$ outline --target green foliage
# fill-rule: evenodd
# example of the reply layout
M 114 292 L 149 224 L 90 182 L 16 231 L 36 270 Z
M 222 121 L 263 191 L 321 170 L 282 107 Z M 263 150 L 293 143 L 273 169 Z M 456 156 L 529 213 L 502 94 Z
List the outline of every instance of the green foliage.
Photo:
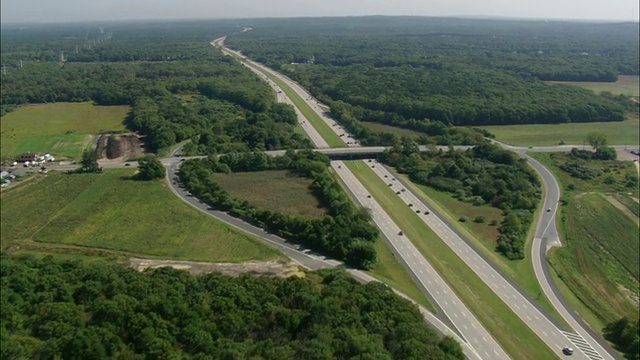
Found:
M 607 144 L 607 135 L 601 132 L 592 132 L 588 134 L 585 140 L 595 149 L 599 149 L 599 147 L 604 146 Z
M 542 26 L 535 22 L 421 18 L 365 17 L 347 21 L 343 19 L 271 20 L 255 20 L 254 25 L 262 30 L 229 36 L 225 43 L 252 58 L 285 72 L 311 91 L 313 95 L 330 106 L 333 115 L 362 140 L 370 136 L 355 121 L 371 121 L 414 129 L 433 123 L 468 125 L 620 121 L 631 102 L 625 97 L 599 96 L 588 90 L 562 85 L 547 85 L 542 80 L 616 81 L 618 73 L 637 74 L 638 62 L 637 28 L 630 23 L 613 26 L 559 22 Z M 434 133 L 438 143 L 446 143 L 446 136 Z M 386 140 L 373 136 L 370 142 Z M 292 63 L 309 63 L 305 65 L 289 65 Z M 333 113 L 336 105 L 343 108 Z
M 526 162 L 513 153 L 492 144 L 482 144 L 466 151 L 430 152 L 423 158 L 420 154 L 417 147 L 407 139 L 403 139 L 403 144 L 395 146 L 381 155 L 381 160 L 409 175 L 410 179 L 414 182 L 432 187 L 438 190 L 451 193 L 460 200 L 479 204 L 481 200 L 486 203 L 503 210 L 509 221 L 505 220 L 499 230 L 501 234 L 497 240 L 497 250 L 511 260 L 524 258 L 524 240 L 540 197 L 540 183 L 533 170 L 529 168 Z M 460 221 L 468 221 L 466 217 Z
M 561 169 L 571 175 L 572 177 L 581 179 L 588 180 L 596 178 L 603 173 L 597 168 L 590 166 L 586 163 L 582 162 L 574 161 L 572 162 L 567 162 L 560 165 Z
M 611 147 L 600 145 L 595 152 L 592 157 L 593 159 L 602 160 L 616 160 L 617 158 L 617 153 L 615 149 Z
M 620 351 L 624 353 L 626 358 L 630 360 L 638 359 L 640 355 L 640 333 L 639 322 L 638 320 L 630 321 L 626 316 L 616 321 L 608 324 L 603 330 L 604 335 L 606 339 L 614 344 Z
M 284 156 L 272 158 L 263 153 L 235 153 L 199 160 L 190 160 L 183 163 L 179 173 L 180 177 L 190 191 L 207 203 L 219 209 L 247 219 L 282 236 L 301 242 L 326 254 L 345 261 L 354 266 L 367 269 L 377 262 L 374 244 L 378 237 L 378 231 L 370 222 L 370 214 L 364 210 L 356 208 L 338 182 L 328 170 L 329 159 L 321 154 L 309 151 L 298 152 L 288 151 Z M 311 191 L 329 211 L 324 217 L 308 219 L 302 216 L 294 216 L 271 210 L 259 208 L 243 200 L 233 198 L 213 180 L 211 173 L 225 169 L 232 171 L 259 171 L 271 169 L 286 169 L 298 174 L 312 179 Z
M 122 356 L 134 358 L 228 359 L 232 358 L 293 359 L 333 358 L 401 359 L 414 358 L 464 359 L 460 346 L 449 338 L 440 339 L 426 323 L 417 308 L 380 283 L 359 284 L 343 270 L 325 270 L 309 274 L 304 278 L 233 277 L 211 274 L 196 277 L 170 268 L 161 268 L 139 273 L 132 269 L 112 265 L 83 263 L 78 261 L 57 261 L 49 257 L 39 260 L 27 257 L 17 258 L 3 254 L 0 265 L 2 320 L 0 343 L 2 357 L 85 359 L 114 358 Z
M 166 172 L 165 168 L 158 158 L 152 155 L 148 155 L 138 160 L 138 169 L 139 171 L 136 177 L 141 180 L 150 180 L 164 178 Z
M 83 151 L 82 158 L 80 164 L 81 164 L 80 171 L 88 173 L 93 173 L 101 171 L 101 170 L 97 162 L 97 157 L 95 152 L 92 148 L 88 148 Z
M 474 222 L 479 223 L 484 223 L 486 222 L 486 218 L 483 216 L 478 216 L 474 218 Z

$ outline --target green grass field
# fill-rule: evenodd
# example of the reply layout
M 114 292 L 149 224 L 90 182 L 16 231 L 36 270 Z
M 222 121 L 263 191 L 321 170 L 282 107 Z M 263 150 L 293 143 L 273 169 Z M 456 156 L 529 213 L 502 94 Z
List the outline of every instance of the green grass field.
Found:
M 1 157 L 16 156 L 27 151 L 36 152 L 50 152 L 57 155 L 76 157 L 81 154 L 83 146 L 91 142 L 92 136 L 107 130 L 120 131 L 125 129 L 123 122 L 130 109 L 130 106 L 96 106 L 89 102 L 81 103 L 61 103 L 43 104 L 22 106 L 10 113 L 0 118 L 1 141 L 0 148 Z
M 292 89 L 283 81 L 272 75 L 272 74 L 252 65 L 248 65 L 253 67 L 265 75 L 271 80 L 275 82 L 285 93 L 323 138 L 330 147 L 342 147 L 346 146 L 345 142 L 336 134 L 316 112 L 311 109 L 307 103 Z
M 97 250 L 104 250 L 107 255 L 119 255 L 202 261 L 238 261 L 272 259 L 282 256 L 278 251 L 211 218 L 194 210 L 174 195 L 161 180 L 149 182 L 129 180 L 136 170 L 110 170 L 100 174 L 70 174 L 53 172 L 30 181 L 2 191 L 2 248 L 12 245 L 48 245 L 52 247 L 86 249 L 89 254 L 95 254 Z
M 497 297 L 457 255 L 424 224 L 418 216 L 376 175 L 362 162 L 359 167 L 353 162 L 347 162 L 347 166 L 365 186 L 397 224 L 401 227 L 406 235 L 437 270 L 445 280 L 511 356 L 516 359 L 552 359 L 558 356 L 544 344 L 534 332 L 512 312 L 504 302 Z
M 401 137 L 417 137 L 424 134 L 419 132 L 408 129 L 401 128 L 387 125 L 374 122 L 364 122 L 363 120 L 362 124 L 373 131 L 377 133 L 386 132 L 395 134 Z
M 588 89 L 593 91 L 597 94 L 607 91 L 615 95 L 621 94 L 638 98 L 640 95 L 640 76 L 629 76 L 621 75 L 616 83 L 599 82 L 564 82 L 552 81 L 546 82 L 552 84 L 562 84 L 576 86 Z
M 640 134 L 640 122 L 637 114 L 628 114 L 627 119 L 621 122 L 570 123 L 558 124 L 530 125 L 515 125 L 485 126 L 479 127 L 494 134 L 497 140 L 513 145 L 524 146 L 550 146 L 557 145 L 561 142 L 574 145 L 582 145 L 588 133 L 595 131 L 605 133 L 608 139 L 608 143 L 612 145 L 638 145 L 640 142 L 639 138 Z
M 298 215 L 310 218 L 321 217 L 327 213 L 327 209 L 323 207 L 319 201 L 312 193 L 310 187 L 312 180 L 302 177 L 296 176 L 285 170 L 276 170 L 274 171 L 244 172 L 225 174 L 213 174 L 214 180 L 233 197 L 244 200 L 260 208 L 273 210 L 292 215 Z
M 580 314 L 596 331 L 601 331 L 604 325 L 623 316 L 637 316 L 638 308 L 640 247 L 638 241 L 640 234 L 636 223 L 609 202 L 603 195 L 612 195 L 618 199 L 631 199 L 629 205 L 636 204 L 629 196 L 638 197 L 638 187 L 626 187 L 627 177 L 637 173 L 634 165 L 630 162 L 598 161 L 585 162 L 588 166 L 602 171 L 602 175 L 592 180 L 585 180 L 574 178 L 560 169 L 557 165 L 570 160 L 569 155 L 565 154 L 533 153 L 532 155 L 549 167 L 558 178 L 562 191 L 562 198 L 568 202 L 561 207 L 559 229 L 562 235 L 563 247 L 553 249 L 550 253 L 548 259 L 557 275 L 557 282 L 565 297 Z

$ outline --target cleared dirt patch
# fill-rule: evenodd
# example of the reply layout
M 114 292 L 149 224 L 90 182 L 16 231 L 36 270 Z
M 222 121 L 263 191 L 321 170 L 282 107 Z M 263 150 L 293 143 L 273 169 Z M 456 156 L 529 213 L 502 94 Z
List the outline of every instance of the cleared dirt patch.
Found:
M 126 161 L 127 159 L 139 157 L 143 156 L 144 154 L 142 143 L 139 137 L 134 134 L 104 134 L 99 137 L 97 144 L 96 153 L 98 161 Z
M 294 263 L 286 261 L 250 261 L 238 263 L 215 263 L 184 261 L 131 258 L 126 263 L 126 265 L 140 271 L 150 268 L 169 267 L 179 270 L 184 270 L 195 275 L 217 272 L 230 276 L 238 276 L 242 274 L 247 274 L 259 276 L 274 276 L 283 277 L 298 276 L 303 277 L 304 273 Z

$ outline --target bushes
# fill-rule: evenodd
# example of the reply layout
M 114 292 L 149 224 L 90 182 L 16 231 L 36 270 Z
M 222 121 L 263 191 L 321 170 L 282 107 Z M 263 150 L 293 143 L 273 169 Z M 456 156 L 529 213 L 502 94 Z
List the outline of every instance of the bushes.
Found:
M 585 180 L 593 179 L 601 175 L 602 173 L 600 170 L 589 166 L 583 163 L 575 161 L 560 164 L 560 168 L 564 171 L 568 173 L 573 177 Z
M 179 175 L 189 190 L 208 204 L 249 220 L 280 235 L 299 241 L 325 254 L 345 261 L 349 264 L 361 268 L 370 268 L 377 260 L 374 244 L 378 237 L 378 230 L 370 222 L 370 214 L 363 209 L 357 209 L 350 200 L 339 184 L 328 170 L 328 157 L 312 151 L 297 152 L 289 151 L 284 156 L 272 158 L 260 153 L 227 154 L 219 158 L 211 157 L 201 160 L 191 160 L 184 162 L 180 169 Z M 287 169 L 299 175 L 313 178 L 311 189 L 330 212 L 321 219 L 308 219 L 298 216 L 293 216 L 269 210 L 257 208 L 248 202 L 233 198 L 216 183 L 212 180 L 211 173 L 224 166 L 232 171 L 256 171 L 272 169 Z
M 525 161 L 520 159 L 514 154 L 495 145 L 483 144 L 466 151 L 428 152 L 425 160 L 419 153 L 418 149 L 407 139 L 403 139 L 402 144 L 384 152 L 381 156 L 381 160 L 408 174 L 412 181 L 451 193 L 457 199 L 479 205 L 487 203 L 503 210 L 509 221 L 502 224 L 497 244 L 497 250 L 510 259 L 524 259 L 524 239 L 528 228 L 532 221 L 532 213 L 536 208 L 540 198 L 540 184 L 538 178 Z M 476 223 L 486 222 L 485 218 L 475 218 Z M 470 220 L 464 217 L 458 220 L 464 222 Z

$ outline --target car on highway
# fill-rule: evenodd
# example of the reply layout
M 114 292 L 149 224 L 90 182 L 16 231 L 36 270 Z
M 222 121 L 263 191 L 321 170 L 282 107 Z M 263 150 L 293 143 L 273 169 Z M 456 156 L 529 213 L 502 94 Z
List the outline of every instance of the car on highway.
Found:
M 546 212 L 551 212 L 551 208 L 547 208 Z
M 562 351 L 565 355 L 571 355 L 575 352 L 574 351 L 572 348 L 568 347 L 564 347 Z
M 124 166 L 131 166 L 131 164 L 129 163 L 125 163 Z
M 403 235 L 403 231 L 401 231 L 397 234 L 401 236 Z

